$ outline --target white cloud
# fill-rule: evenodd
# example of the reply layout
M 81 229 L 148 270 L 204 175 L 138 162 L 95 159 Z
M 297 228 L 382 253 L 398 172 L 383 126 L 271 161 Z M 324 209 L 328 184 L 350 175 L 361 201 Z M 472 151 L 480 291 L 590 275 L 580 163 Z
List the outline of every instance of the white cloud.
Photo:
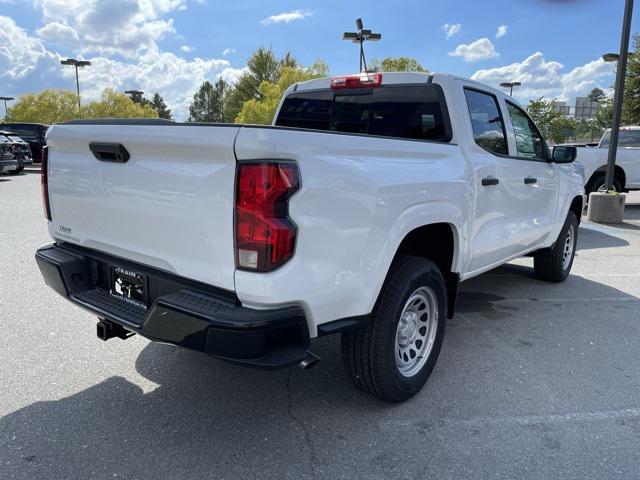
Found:
M 481 38 L 469 44 L 459 44 L 454 51 L 449 53 L 450 56 L 460 56 L 467 62 L 472 62 L 500 57 L 491 41 L 487 38 Z
M 0 84 L 3 84 L 3 89 L 15 94 L 18 87 L 17 83 L 21 82 L 26 77 L 40 76 L 44 77 L 48 71 L 58 65 L 58 56 L 46 50 L 41 40 L 36 38 L 30 37 L 9 17 L 0 16 L 0 62 Z
M 186 45 L 184 45 L 180 47 L 180 49 L 181 51 L 187 53 L 194 51 L 194 48 L 190 46 Z
M 462 28 L 462 24 L 458 23 L 459 24 L 452 24 L 446 23 L 441 27 L 444 32 L 445 32 L 447 40 L 459 32 Z
M 232 48 L 227 48 L 223 50 L 222 55 L 225 56 L 236 53 L 236 49 Z
M 504 25 L 504 24 L 499 26 L 496 33 L 496 37 L 497 39 L 501 38 L 507 34 L 509 28 L 508 25 Z
M 559 99 L 572 103 L 576 96 L 586 95 L 595 87 L 605 88 L 611 80 L 615 71 L 615 65 L 605 62 L 601 59 L 595 60 L 584 65 L 576 67 L 566 73 L 563 73 L 564 66 L 558 62 L 545 60 L 544 55 L 540 52 L 536 52 L 520 62 L 500 67 L 480 70 L 474 73 L 471 78 L 496 88 L 502 82 L 519 81 L 523 85 L 514 90 L 514 96 L 524 102 L 532 98 L 538 98 L 543 96 L 550 99 Z
M 103 55 L 84 56 L 93 63 L 90 67 L 82 69 L 80 73 L 81 94 L 83 102 L 97 99 L 106 86 L 121 91 L 130 88 L 140 89 L 150 94 L 157 91 L 163 95 L 178 121 L 186 119 L 188 106 L 197 88 L 206 80 L 214 82 L 219 78 L 234 82 L 244 70 L 233 68 L 226 59 L 208 59 L 196 58 L 188 60 L 170 52 L 163 52 L 156 48 L 151 48 L 137 56 L 134 60 L 109 58 Z M 63 32 L 62 37 L 66 39 L 71 33 L 59 26 L 39 29 L 38 36 L 30 36 L 9 17 L 0 16 L 0 82 L 6 95 L 17 96 L 23 93 L 42 90 L 46 88 L 75 89 L 75 71 L 71 68 L 60 67 L 59 61 L 64 57 L 47 46 L 44 39 Z M 64 50 L 65 55 L 77 55 L 77 51 Z M 80 35 L 80 42 L 85 40 Z
M 36 35 L 44 40 L 58 45 L 76 47 L 79 43 L 79 38 L 77 32 L 72 27 L 56 22 L 52 22 L 36 30 Z
M 55 41 L 59 46 L 74 49 L 79 53 L 87 55 L 121 55 L 129 59 L 158 48 L 158 42 L 168 34 L 174 34 L 175 30 L 172 19 L 163 19 L 162 16 L 186 6 L 185 0 L 34 0 L 35 7 L 40 9 L 45 25 L 37 31 L 40 37 L 49 41 Z M 78 45 L 77 38 L 82 40 Z
M 289 23 L 297 20 L 301 20 L 312 15 L 313 13 L 309 11 L 297 10 L 288 12 L 284 12 L 276 15 L 272 15 L 262 20 L 261 22 L 263 25 L 267 25 L 277 23 Z

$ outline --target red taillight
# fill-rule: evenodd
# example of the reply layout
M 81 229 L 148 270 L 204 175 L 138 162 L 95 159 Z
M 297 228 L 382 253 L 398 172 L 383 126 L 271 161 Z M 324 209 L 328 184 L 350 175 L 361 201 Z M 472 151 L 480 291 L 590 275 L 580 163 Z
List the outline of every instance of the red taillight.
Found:
M 235 232 L 236 266 L 240 269 L 262 272 L 271 271 L 286 262 L 294 253 L 297 227 L 288 217 L 288 200 L 299 188 L 299 173 L 296 163 L 261 162 L 259 163 L 240 163 L 237 170 L 235 212 Z
M 331 89 L 337 89 L 354 88 L 379 87 L 382 82 L 382 73 L 373 73 L 371 74 L 363 74 L 348 76 L 335 77 L 331 79 Z
M 52 219 L 49 199 L 48 184 L 48 150 L 47 146 L 42 147 L 41 162 L 41 184 L 42 202 L 45 216 L 50 222 Z

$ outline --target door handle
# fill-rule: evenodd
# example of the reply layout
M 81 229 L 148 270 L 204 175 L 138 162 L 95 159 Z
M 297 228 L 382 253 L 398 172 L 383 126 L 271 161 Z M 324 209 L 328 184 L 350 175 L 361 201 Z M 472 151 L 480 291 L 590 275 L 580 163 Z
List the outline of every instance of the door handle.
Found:
M 525 177 L 524 180 L 524 184 L 536 184 L 537 182 L 537 178 L 533 177 Z
M 492 177 L 486 177 L 482 179 L 482 185 L 485 186 L 489 186 L 498 185 L 499 183 L 499 179 Z
M 92 142 L 88 145 L 90 150 L 96 158 L 100 161 L 120 163 L 124 163 L 128 161 L 130 157 L 129 153 L 122 144 L 116 143 L 112 143 Z

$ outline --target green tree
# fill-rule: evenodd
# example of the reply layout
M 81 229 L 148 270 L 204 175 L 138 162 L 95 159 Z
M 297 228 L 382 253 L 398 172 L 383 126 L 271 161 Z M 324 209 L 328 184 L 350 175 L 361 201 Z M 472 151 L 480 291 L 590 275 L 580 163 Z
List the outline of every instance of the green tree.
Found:
M 596 113 L 594 119 L 594 124 L 600 129 L 612 128 L 611 127 L 613 119 L 613 99 L 609 98 L 600 103 L 600 107 Z
M 158 114 L 159 118 L 167 119 L 172 120 L 173 118 L 171 109 L 168 108 L 166 103 L 163 97 L 156 91 L 151 99 L 150 104 Z
M 288 52 L 279 60 L 271 48 L 259 47 L 251 56 L 248 60 L 246 70 L 229 90 L 224 107 L 224 121 L 229 122 L 233 122 L 242 109 L 245 102 L 251 99 L 260 99 L 260 85 L 265 81 L 273 83 L 277 82 L 280 76 L 281 71 L 284 67 L 299 68 L 298 61 Z
M 151 102 L 141 93 L 135 92 L 137 93 L 130 94 L 130 99 L 135 103 L 139 105 L 151 105 Z
M 554 143 L 560 143 L 566 141 L 567 138 L 575 135 L 576 125 L 576 121 L 565 116 L 553 106 L 553 102 L 540 97 L 536 100 L 530 100 L 527 110 L 529 114 L 536 124 L 545 138 Z
M 640 36 L 637 34 L 633 34 L 632 47 L 634 51 L 629 53 L 627 63 L 627 67 L 625 79 L 622 119 L 622 123 L 628 125 L 640 125 Z
M 275 112 L 283 94 L 288 87 L 295 83 L 321 77 L 326 76 L 327 72 L 327 67 L 325 63 L 317 60 L 311 68 L 299 68 L 288 66 L 282 68 L 279 79 L 275 82 L 268 81 L 264 81 L 260 84 L 259 91 L 259 98 L 253 98 L 246 101 L 237 117 L 234 119 L 238 123 L 261 124 L 268 124 L 272 123 Z
M 192 104 L 189 107 L 189 121 L 194 122 L 223 122 L 224 105 L 227 88 L 227 84 L 223 79 L 219 79 L 214 86 L 209 81 L 205 81 L 194 95 Z
M 79 117 L 76 93 L 67 90 L 57 89 L 48 89 L 37 93 L 33 93 L 22 95 L 16 103 L 8 110 L 7 117 L 7 121 L 18 122 L 28 122 L 49 124 L 68 121 Z
M 118 92 L 111 88 L 107 88 L 102 92 L 100 101 L 91 102 L 82 108 L 82 116 L 86 118 L 157 118 L 159 114 L 149 105 L 143 105 L 135 103 L 129 96 Z
M 595 88 L 589 93 L 588 98 L 591 102 L 595 102 L 599 103 L 603 102 L 606 98 L 606 94 L 605 93 L 602 89 L 598 88 Z
M 595 141 L 601 137 L 603 129 L 598 123 L 595 118 L 592 119 L 581 119 L 576 123 L 575 138 L 585 139 L 589 141 Z
M 409 57 L 400 56 L 402 57 L 388 57 L 380 61 L 375 58 L 372 62 L 372 67 L 376 70 L 382 72 L 428 72 L 416 59 Z

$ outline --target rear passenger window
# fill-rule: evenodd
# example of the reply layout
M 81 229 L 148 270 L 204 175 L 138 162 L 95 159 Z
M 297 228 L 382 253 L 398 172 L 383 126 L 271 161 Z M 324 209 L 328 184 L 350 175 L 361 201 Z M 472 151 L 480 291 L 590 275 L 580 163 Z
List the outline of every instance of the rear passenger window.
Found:
M 508 154 L 506 136 L 504 128 L 504 124 L 496 99 L 493 95 L 475 90 L 469 89 L 465 89 L 465 95 L 470 115 L 475 142 L 484 149 L 492 153 L 503 155 Z
M 366 134 L 389 137 L 449 142 L 451 135 L 444 100 L 435 84 L 419 86 L 388 86 L 375 89 L 353 92 L 343 90 L 338 92 L 330 90 L 293 93 L 284 100 L 275 125 L 350 133 Z
M 333 95 L 331 91 L 322 91 L 318 92 L 307 92 L 303 94 L 291 94 L 285 100 L 280 110 L 276 124 L 282 126 L 323 130 L 328 130 L 330 119 L 333 99 Z
M 436 90 L 428 87 L 396 87 L 377 90 L 373 95 L 373 105 L 370 129 L 370 133 L 376 135 L 415 139 L 435 140 L 443 141 L 446 137 L 445 121 Z

